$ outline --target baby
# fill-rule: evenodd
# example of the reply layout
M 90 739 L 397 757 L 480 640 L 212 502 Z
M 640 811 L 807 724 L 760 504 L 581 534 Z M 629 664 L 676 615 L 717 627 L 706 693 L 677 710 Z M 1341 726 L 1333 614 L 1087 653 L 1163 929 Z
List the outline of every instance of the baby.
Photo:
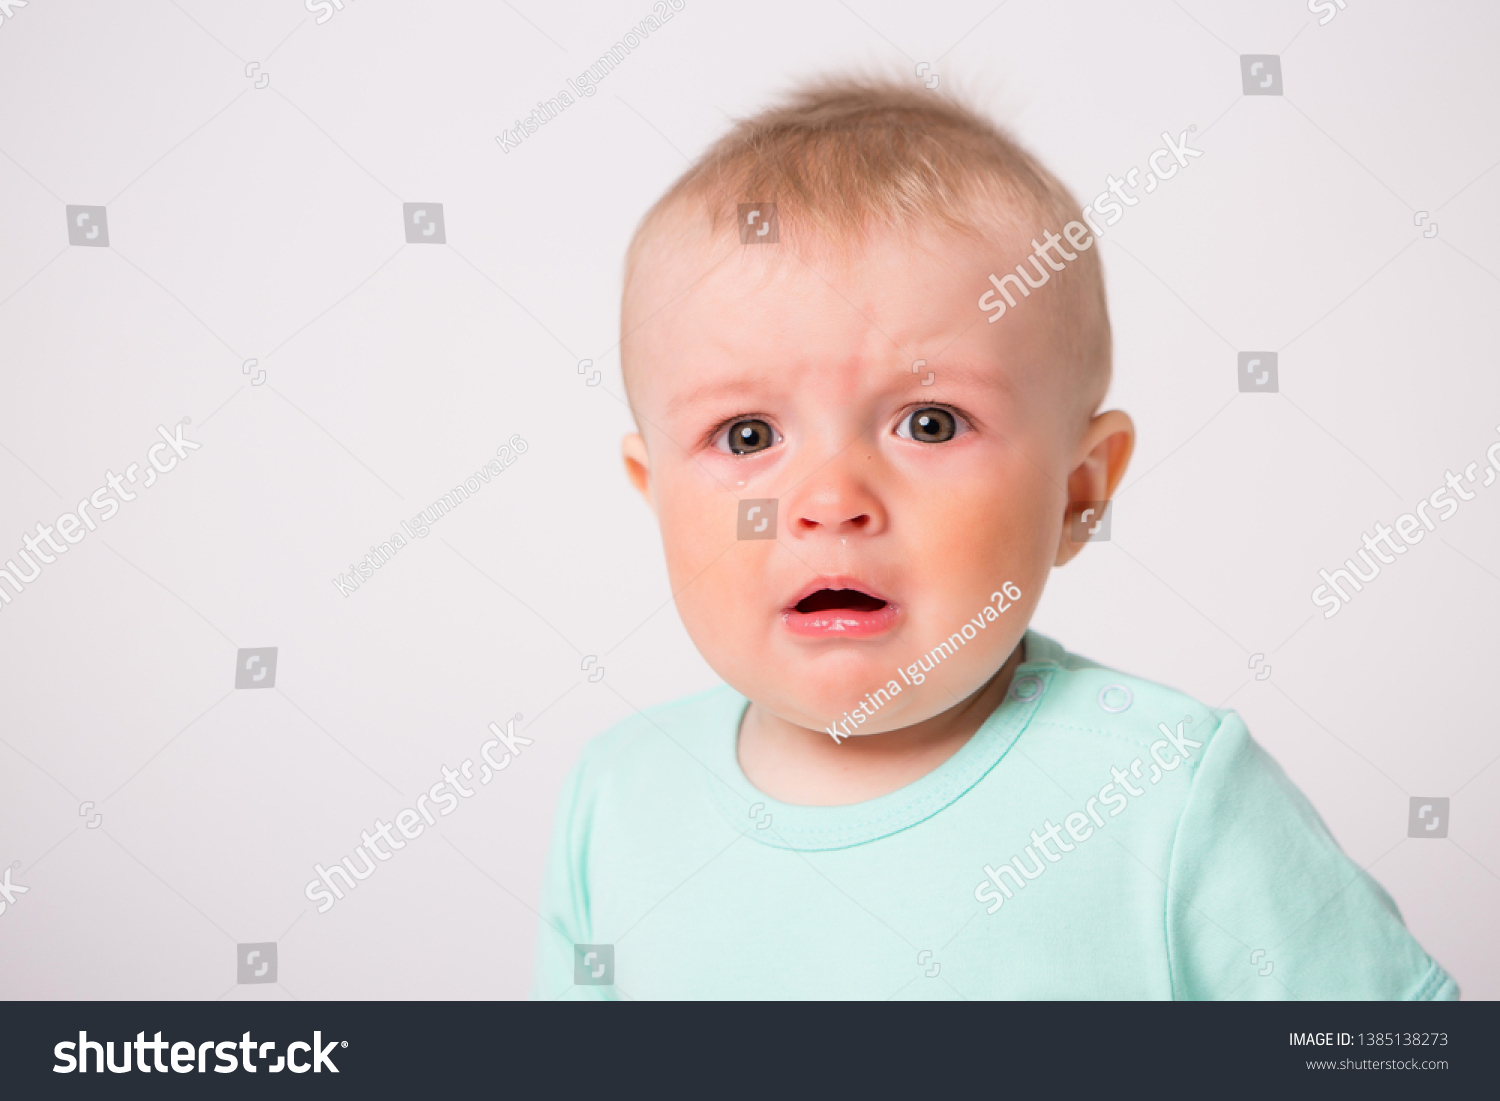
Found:
M 622 369 L 639 432 L 624 439 L 625 471 L 658 517 L 675 602 L 690 637 L 727 685 L 629 718 L 589 745 L 563 790 L 543 890 L 535 996 L 662 998 L 1457 998 L 1457 986 L 1409 935 L 1389 895 L 1342 853 L 1315 812 L 1234 714 L 1076 656 L 1027 628 L 1050 571 L 1077 555 L 1125 472 L 1135 433 L 1125 412 L 1098 412 L 1111 378 L 1111 338 L 1093 218 L 1046 169 L 980 116 L 922 89 L 847 80 L 816 85 L 732 129 L 648 212 L 628 251 L 622 315 Z

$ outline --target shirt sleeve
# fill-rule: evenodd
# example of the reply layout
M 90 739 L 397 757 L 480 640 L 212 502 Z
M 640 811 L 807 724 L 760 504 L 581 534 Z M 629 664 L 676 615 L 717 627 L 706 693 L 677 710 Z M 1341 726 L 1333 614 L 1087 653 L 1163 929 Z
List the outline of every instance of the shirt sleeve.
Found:
M 576 764 L 565 781 L 554 817 L 553 830 L 541 889 L 535 971 L 530 996 L 536 1000 L 587 999 L 608 1000 L 614 997 L 613 987 L 575 984 L 574 968 L 575 946 L 591 943 L 587 882 L 585 875 L 589 815 L 584 794 L 587 757 Z
M 1243 1000 L 1306 999 L 1455 1000 L 1460 992 L 1451 977 L 1425 953 L 1405 926 L 1391 896 L 1341 850 L 1314 809 L 1274 760 L 1252 740 L 1240 716 L 1227 711 L 1199 759 L 1174 838 L 1166 894 L 1166 930 L 1173 998 Z

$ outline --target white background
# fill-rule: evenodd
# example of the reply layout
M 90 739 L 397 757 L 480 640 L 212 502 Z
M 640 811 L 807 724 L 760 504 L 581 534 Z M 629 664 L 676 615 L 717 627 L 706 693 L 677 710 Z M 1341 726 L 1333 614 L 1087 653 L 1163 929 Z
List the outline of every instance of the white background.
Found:
M 1131 209 L 1102 245 L 1117 344 L 1112 403 L 1137 418 L 1140 446 L 1114 510 L 1113 535 L 1053 578 L 1034 625 L 1076 652 L 1234 708 L 1312 800 L 1346 851 L 1392 892 L 1415 935 L 1473 999 L 1500 996 L 1500 820 L 1493 625 L 1500 606 L 1500 487 L 1479 494 L 1327 621 L 1309 599 L 1317 577 L 1500 440 L 1493 326 L 1500 289 L 1499 7 L 1353 0 L 1324 27 L 1301 1 L 1225 2 L 689 3 L 585 98 L 506 153 L 494 139 L 652 12 L 651 3 L 409 3 L 350 0 L 321 26 L 299 2 L 32 0 L 0 25 L 0 559 L 131 462 L 183 416 L 201 449 L 50 566 L 0 613 L 0 867 L 28 889 L 0 915 L 0 996 L 35 998 L 479 998 L 523 996 L 529 979 L 541 867 L 559 783 L 586 740 L 633 711 L 717 683 L 675 617 L 652 517 L 623 479 L 617 445 L 629 427 L 615 353 L 622 253 L 639 216 L 710 141 L 801 78 L 851 68 L 914 77 L 921 61 L 1018 135 L 1085 200 L 1190 124 L 1205 155 Z M 390 818 L 518 711 L 533 743 L 511 767 L 322 915 L 302 895 L 313 865 L 347 856 L 376 817 Z M 487 460 L 516 432 L 530 445 L 517 463 L 347 597 L 331 578 Z M 1280 394 L 1238 394 L 1236 351 L 1279 351 Z M 1286 95 L 1244 97 L 1237 54 L 1280 54 Z M 107 205 L 110 248 L 68 246 L 65 204 Z M 1452 797 L 1448 839 L 1407 839 L 1410 796 Z M 404 244 L 402 202 L 442 203 L 448 245 Z M 277 941 L 279 982 L 236 985 L 236 943 Z M 273 690 L 233 689 L 237 647 L 278 647 Z M 605 372 L 594 388 L 575 369 L 588 357 Z

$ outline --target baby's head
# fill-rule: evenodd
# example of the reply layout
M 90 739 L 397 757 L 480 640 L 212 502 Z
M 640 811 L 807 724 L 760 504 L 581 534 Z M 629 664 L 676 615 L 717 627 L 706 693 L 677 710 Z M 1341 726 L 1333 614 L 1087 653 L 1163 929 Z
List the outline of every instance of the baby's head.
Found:
M 881 688 L 889 696 L 858 733 L 896 729 L 930 718 L 980 689 L 1004 665 L 1031 617 L 1050 569 L 1078 553 L 1069 521 L 1112 494 L 1133 446 L 1133 428 L 1123 412 L 1096 413 L 1109 384 L 1111 341 L 1099 260 L 1074 199 L 1049 172 L 981 117 L 922 88 L 845 80 L 804 90 L 784 105 L 737 124 L 648 212 L 628 252 L 622 317 L 622 368 L 639 430 L 623 443 L 628 474 L 659 517 L 671 586 L 685 627 L 710 666 L 742 694 L 781 719 L 818 731 Z

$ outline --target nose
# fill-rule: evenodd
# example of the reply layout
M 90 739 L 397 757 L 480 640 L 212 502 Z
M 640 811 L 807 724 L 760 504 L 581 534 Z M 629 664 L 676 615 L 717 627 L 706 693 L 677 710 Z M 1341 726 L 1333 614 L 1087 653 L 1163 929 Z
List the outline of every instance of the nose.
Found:
M 870 487 L 861 480 L 844 471 L 826 468 L 808 480 L 793 501 L 791 526 L 793 534 L 800 536 L 824 534 L 846 537 L 852 534 L 873 535 L 885 528 L 886 516 L 879 500 Z

